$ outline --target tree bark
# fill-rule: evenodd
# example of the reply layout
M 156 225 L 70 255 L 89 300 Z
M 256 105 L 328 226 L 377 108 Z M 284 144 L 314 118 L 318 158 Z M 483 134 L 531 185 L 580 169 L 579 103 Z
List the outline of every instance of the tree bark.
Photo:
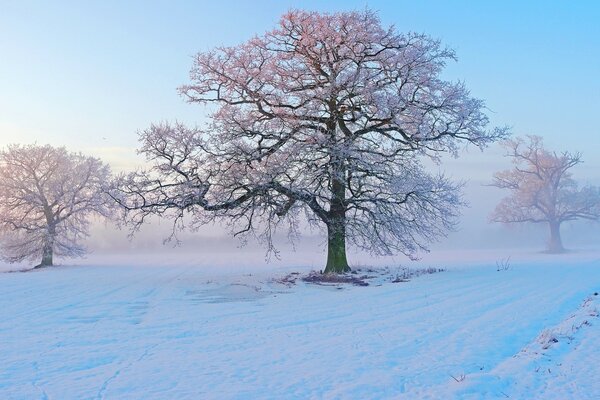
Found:
M 40 268 L 44 267 L 53 266 L 53 259 L 54 237 L 55 233 L 52 231 L 48 233 L 48 234 L 44 243 L 42 251 L 42 259 L 39 265 L 36 266 L 36 268 Z
M 342 273 L 350 271 L 346 255 L 346 205 L 345 196 L 346 188 L 344 180 L 345 172 L 343 165 L 338 159 L 333 165 L 337 167 L 334 171 L 332 182 L 332 194 L 327 224 L 328 232 L 328 255 L 326 267 L 324 273 Z
M 349 272 L 350 268 L 347 261 L 346 252 L 346 243 L 345 218 L 342 223 L 338 222 L 328 226 L 328 254 L 326 267 L 324 273 L 340 273 Z
M 549 222 L 550 233 L 550 237 L 548 245 L 548 252 L 553 253 L 561 253 L 565 251 L 562 242 L 560 232 L 560 222 L 554 221 Z

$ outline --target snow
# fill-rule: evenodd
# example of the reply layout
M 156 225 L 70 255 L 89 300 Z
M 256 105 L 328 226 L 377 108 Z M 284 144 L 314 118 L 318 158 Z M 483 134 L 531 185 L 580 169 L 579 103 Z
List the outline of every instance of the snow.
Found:
M 595 339 L 600 332 L 597 328 L 582 337 L 578 334 L 580 330 L 593 326 L 592 322 L 598 318 L 598 294 L 588 297 L 574 313 L 554 327 L 543 330 L 539 336 L 531 343 L 524 347 L 519 353 L 496 366 L 493 371 L 476 374 L 472 377 L 473 382 L 468 384 L 466 389 L 461 390 L 462 398 L 479 398 L 479 387 L 485 385 L 495 389 L 495 393 L 500 393 L 507 397 L 511 397 L 502 390 L 509 392 L 517 390 L 527 393 L 538 393 L 543 386 L 545 391 L 550 392 L 562 399 L 577 399 L 584 398 L 591 393 L 599 393 L 594 387 L 596 377 L 590 374 L 595 369 L 588 367 L 588 363 L 582 363 L 581 358 L 588 358 L 588 362 L 595 363 L 594 359 L 589 359 L 590 352 L 589 343 L 590 339 Z M 521 371 L 517 380 L 514 375 L 514 371 Z M 510 385 L 518 387 L 512 390 Z M 585 345 L 581 347 L 583 338 Z M 579 378 L 573 380 L 574 375 Z
M 196 256 L 163 258 L 148 254 L 136 258 L 93 256 L 78 265 L 21 273 L 0 273 L 0 399 L 305 399 L 310 398 L 339 399 L 600 399 L 599 296 L 593 295 L 600 290 L 600 256 L 596 253 L 560 256 L 513 254 L 509 270 L 497 271 L 494 261 L 477 262 L 475 257 L 464 254 L 469 263 L 449 262 L 445 272 L 417 277 L 405 283 L 390 283 L 375 279 L 369 287 L 298 285 L 288 287 L 271 280 L 292 271 L 307 273 L 308 268 L 254 264 L 243 269 L 207 266 Z

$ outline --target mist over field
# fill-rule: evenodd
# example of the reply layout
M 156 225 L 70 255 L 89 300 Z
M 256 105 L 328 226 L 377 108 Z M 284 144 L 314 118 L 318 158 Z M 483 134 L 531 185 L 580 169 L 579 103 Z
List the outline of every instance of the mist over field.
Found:
M 503 191 L 489 186 L 492 174 L 497 170 L 508 167 L 508 163 L 502 157 L 502 149 L 494 148 L 481 153 L 476 148 L 457 160 L 449 160 L 442 166 L 449 175 L 466 181 L 463 193 L 468 205 L 463 208 L 460 222 L 456 230 L 448 233 L 447 237 L 431 245 L 431 254 L 422 253 L 421 258 L 428 259 L 434 257 L 437 251 L 477 251 L 494 250 L 496 254 L 520 252 L 536 254 L 542 251 L 548 239 L 547 227 L 542 224 L 505 226 L 489 222 L 489 217 L 495 206 L 504 195 Z M 215 225 L 206 226 L 195 232 L 182 232 L 178 234 L 180 244 L 173 241 L 164 243 L 171 233 L 171 221 L 153 220 L 132 238 L 127 237 L 130 231 L 126 227 L 119 229 L 112 223 L 94 222 L 91 238 L 85 242 L 92 252 L 101 254 L 113 252 L 144 251 L 173 253 L 181 251 L 193 253 L 197 251 L 202 259 L 208 253 L 214 255 L 205 262 L 211 264 L 220 252 L 228 258 L 238 253 L 246 257 L 251 253 L 253 262 L 265 263 L 266 249 L 254 238 L 244 244 L 232 237 L 226 227 Z M 272 258 L 268 261 L 275 264 L 300 265 L 306 262 L 317 266 L 326 257 L 325 238 L 323 232 L 305 227 L 300 238 L 295 241 L 296 251 L 285 233 L 281 232 L 278 242 L 281 261 Z M 587 251 L 600 249 L 600 227 L 596 221 L 573 221 L 562 226 L 563 236 L 566 246 L 573 251 Z M 600 172 L 593 159 L 577 168 L 577 175 L 591 184 L 600 184 Z M 392 257 L 380 257 L 374 260 L 377 264 L 398 264 L 411 263 L 407 257 L 399 255 Z M 366 260 L 373 260 L 368 254 L 358 252 L 355 257 Z

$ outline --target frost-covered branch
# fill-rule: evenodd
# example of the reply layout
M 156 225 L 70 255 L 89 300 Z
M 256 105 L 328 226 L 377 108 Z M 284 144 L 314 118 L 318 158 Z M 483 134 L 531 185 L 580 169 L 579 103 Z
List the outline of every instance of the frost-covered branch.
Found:
M 75 153 L 69 153 L 66 149 L 35 145 L 25 146 L 12 145 L 0 152 L 0 246 L 3 258 L 10 262 L 18 262 L 28 259 L 42 258 L 41 265 L 52 265 L 53 254 L 67 257 L 80 256 L 85 253 L 85 249 L 81 244 L 81 240 L 88 235 L 89 217 L 93 215 L 111 218 L 111 203 L 105 194 L 110 176 L 110 169 L 98 159 Z
M 447 62 L 454 61 L 455 53 L 427 35 L 398 33 L 393 27 L 385 28 L 372 11 L 325 14 L 293 10 L 283 16 L 277 28 L 240 45 L 199 53 L 194 60 L 190 83 L 179 89 L 189 102 L 211 106 L 211 122 L 201 129 L 166 123 L 155 125 L 140 134 L 141 150 L 154 167 L 121 178 L 119 191 L 113 195 L 124 207 L 135 229 L 150 215 L 169 215 L 179 222 L 189 212 L 193 226 L 224 218 L 236 233 L 256 233 L 270 244 L 273 231 L 282 223 L 295 228 L 301 215 L 326 230 L 329 238 L 328 272 L 348 270 L 345 253 L 346 241 L 379 255 L 400 252 L 413 256 L 454 225 L 461 203 L 457 186 L 444 177 L 429 173 L 421 164 L 422 156 L 438 160 L 441 153 L 457 154 L 460 146 L 469 142 L 481 147 L 507 135 L 507 129 L 489 129 L 483 101 L 472 97 L 462 82 L 444 81 L 440 75 Z
M 513 161 L 513 168 L 495 174 L 492 186 L 510 190 L 513 194 L 502 199 L 491 216 L 492 221 L 506 224 L 527 222 L 534 223 L 548 223 L 551 230 L 551 238 L 549 246 L 550 251 L 562 251 L 559 228 L 562 222 L 579 219 L 598 220 L 600 216 L 600 189 L 592 186 L 579 187 L 573 178 L 570 169 L 582 162 L 581 154 L 565 152 L 559 154 L 545 150 L 541 136 L 529 136 L 525 139 L 519 138 L 504 142 L 508 156 Z

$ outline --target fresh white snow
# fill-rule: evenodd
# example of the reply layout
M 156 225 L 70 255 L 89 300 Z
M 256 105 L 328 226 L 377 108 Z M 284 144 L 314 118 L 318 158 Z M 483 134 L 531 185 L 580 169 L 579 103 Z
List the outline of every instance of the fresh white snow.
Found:
M 494 262 L 447 263 L 452 266 L 445 272 L 421 276 L 406 283 L 391 283 L 375 279 L 369 287 L 299 285 L 287 287 L 271 280 L 293 270 L 306 273 L 309 269 L 258 265 L 242 269 L 209 267 L 190 258 L 156 259 L 151 256 L 124 259 L 93 257 L 79 265 L 22 273 L 0 273 L 0 399 L 450 399 L 600 399 L 600 321 L 598 317 L 600 282 L 600 256 L 587 253 L 561 256 L 515 256 L 508 270 L 498 272 Z M 436 266 L 446 266 L 438 259 Z

